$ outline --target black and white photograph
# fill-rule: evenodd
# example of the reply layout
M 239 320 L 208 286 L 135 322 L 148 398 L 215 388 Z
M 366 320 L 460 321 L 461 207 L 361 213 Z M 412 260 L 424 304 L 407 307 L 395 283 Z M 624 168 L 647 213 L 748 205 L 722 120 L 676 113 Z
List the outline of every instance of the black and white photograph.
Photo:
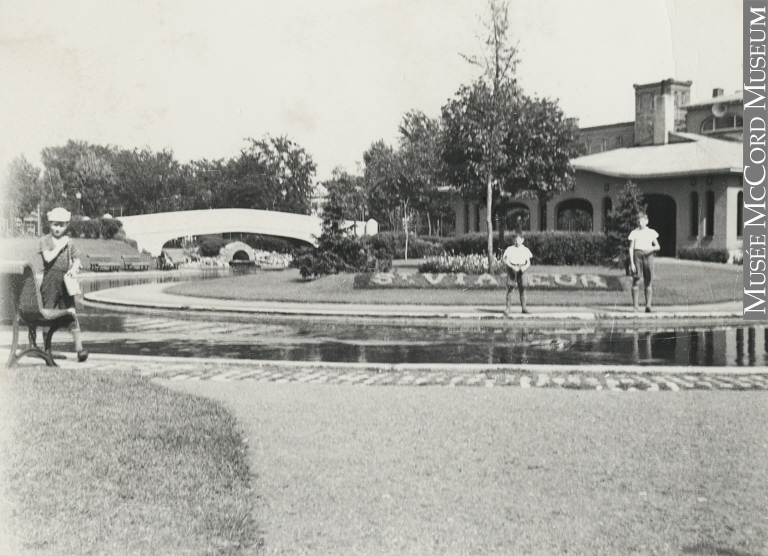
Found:
M 0 0 L 0 440 L 0 556 L 250 555 L 768 556 L 768 332 L 766 148 L 766 0 L 546 0 L 135 0 Z

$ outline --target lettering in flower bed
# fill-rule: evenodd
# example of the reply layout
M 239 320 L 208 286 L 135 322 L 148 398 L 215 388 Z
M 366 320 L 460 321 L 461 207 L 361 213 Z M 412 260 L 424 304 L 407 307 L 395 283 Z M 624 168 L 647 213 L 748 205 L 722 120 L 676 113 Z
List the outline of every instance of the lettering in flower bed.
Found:
M 386 273 L 357 274 L 354 281 L 354 289 L 403 289 L 407 288 L 420 289 L 506 289 L 506 275 L 492 275 L 487 273 L 478 275 L 470 275 L 463 273 L 434 273 L 412 274 Z M 548 290 L 583 290 L 606 291 L 623 291 L 622 278 L 614 275 L 578 273 L 531 273 L 527 275 L 529 289 Z

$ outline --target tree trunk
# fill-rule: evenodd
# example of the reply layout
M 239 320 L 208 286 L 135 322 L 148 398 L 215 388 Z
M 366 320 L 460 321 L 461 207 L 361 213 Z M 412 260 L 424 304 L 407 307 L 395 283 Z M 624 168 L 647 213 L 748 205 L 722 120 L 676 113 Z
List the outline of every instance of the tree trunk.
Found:
M 428 210 L 426 213 L 428 224 L 428 234 L 430 238 L 432 235 L 432 224 L 430 214 Z
M 497 216 L 498 216 L 498 221 L 499 246 L 502 250 L 505 244 L 504 239 L 506 227 L 506 207 L 502 202 L 500 204 Z
M 486 212 L 487 234 L 487 243 L 488 269 L 489 273 L 492 273 L 494 257 L 493 246 L 492 206 L 492 174 L 489 170 L 487 178 L 487 191 Z
M 409 234 L 408 217 L 407 204 L 404 203 L 404 221 L 405 243 L 405 250 L 404 255 L 406 262 L 408 259 L 408 252 Z

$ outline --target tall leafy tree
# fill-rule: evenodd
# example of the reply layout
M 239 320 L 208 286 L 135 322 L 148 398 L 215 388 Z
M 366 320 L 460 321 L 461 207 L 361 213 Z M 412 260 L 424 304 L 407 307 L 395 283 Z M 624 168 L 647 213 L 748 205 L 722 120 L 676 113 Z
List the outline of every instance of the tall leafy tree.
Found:
M 400 164 L 399 157 L 393 147 L 386 145 L 382 139 L 373 143 L 365 152 L 363 156 L 364 166 L 364 184 L 369 213 L 372 217 L 381 223 L 386 222 L 389 229 L 398 230 L 397 216 L 399 201 L 394 194 L 399 173 Z
M 492 267 L 493 247 L 492 207 L 494 189 L 499 190 L 507 159 L 503 143 L 508 134 L 509 128 L 508 114 L 515 109 L 520 91 L 516 80 L 517 54 L 517 45 L 513 45 L 510 36 L 507 4 L 498 0 L 489 0 L 489 18 L 485 25 L 487 34 L 483 42 L 484 48 L 479 56 L 465 57 L 469 62 L 483 69 L 482 76 L 472 84 L 461 88 L 454 99 L 443 107 L 443 121 L 445 128 L 445 143 L 444 158 L 450 180 L 478 199 L 485 195 L 489 267 Z
M 313 180 L 316 170 L 316 166 L 310 154 L 286 137 L 267 137 L 262 140 L 248 139 L 249 145 L 241 151 L 240 156 L 231 160 L 226 164 L 225 181 L 224 186 L 217 196 L 217 204 L 221 207 L 233 207 L 248 208 L 310 214 L 313 186 Z
M 43 199 L 44 190 L 41 178 L 41 170 L 28 161 L 24 156 L 20 155 L 13 159 L 8 167 L 6 185 L 2 190 L 3 196 L 2 203 L 5 215 L 12 221 L 16 218 L 22 218 L 32 211 L 36 209 Z
M 488 236 L 487 248 L 490 266 L 493 256 L 493 212 L 500 213 L 500 231 L 502 235 L 506 207 L 511 199 L 526 195 L 547 198 L 572 186 L 574 171 L 569 162 L 570 158 L 580 154 L 575 127 L 565 118 L 556 101 L 528 97 L 522 93 L 515 78 L 516 48 L 510 44 L 506 4 L 491 0 L 485 56 L 481 59 L 470 59 L 484 67 L 484 75 L 469 86 L 462 87 L 457 94 L 443 109 L 443 156 L 450 181 L 461 189 L 466 197 L 485 201 Z
M 76 203 L 75 208 L 76 214 L 83 215 L 102 216 L 108 208 L 108 197 L 113 190 L 113 186 L 116 182 L 113 170 L 109 161 L 106 157 L 98 157 L 94 151 L 89 149 L 79 156 L 74 166 L 71 176 L 72 183 L 75 189 Z
M 62 204 L 75 213 L 81 208 L 84 214 L 92 216 L 100 216 L 105 208 L 114 199 L 116 192 L 116 183 L 112 166 L 113 149 L 80 141 L 69 140 L 64 146 L 43 148 L 41 156 L 45 170 L 44 182 L 51 191 L 51 195 L 56 196 L 56 187 L 61 186 L 61 197 L 51 199 L 55 203 Z M 82 199 L 77 200 L 78 191 Z
M 350 174 L 341 167 L 338 167 L 333 170 L 331 179 L 324 181 L 323 185 L 327 191 L 327 206 L 337 207 L 341 212 L 339 218 L 346 220 L 364 220 L 366 209 L 366 197 L 363 177 Z
M 402 162 L 399 190 L 401 200 L 410 199 L 413 207 L 427 216 L 429 234 L 432 234 L 432 218 L 442 212 L 441 196 L 438 191 L 439 186 L 443 183 L 442 178 L 444 174 L 441 153 L 441 120 L 427 117 L 423 112 L 417 110 L 406 113 L 400 126 L 400 151 Z
M 172 151 L 168 150 L 157 152 L 145 148 L 132 150 L 112 149 L 112 167 L 115 174 L 116 194 L 110 200 L 109 209 L 119 209 L 126 215 L 185 210 L 190 208 L 193 200 L 188 191 L 189 183 L 193 180 L 190 166 L 183 166 L 176 160 Z

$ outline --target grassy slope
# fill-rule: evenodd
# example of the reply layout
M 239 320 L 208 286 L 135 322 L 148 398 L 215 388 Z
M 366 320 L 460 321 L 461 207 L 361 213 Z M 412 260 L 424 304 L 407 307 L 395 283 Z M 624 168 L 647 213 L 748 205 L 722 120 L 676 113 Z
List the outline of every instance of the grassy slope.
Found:
M 135 248 L 124 242 L 115 240 L 89 239 L 80 238 L 74 240 L 78 247 L 82 249 L 87 255 L 109 256 L 117 261 L 121 261 L 121 255 L 138 255 L 139 253 Z M 35 253 L 40 239 L 31 237 L 23 237 L 21 238 L 5 238 L 0 240 L 0 253 L 4 259 L 10 259 L 27 260 Z
M 768 413 L 765 393 L 718 392 L 652 393 L 575 392 L 541 389 L 429 388 L 174 382 L 172 388 L 215 398 L 230 407 L 252 440 L 250 458 L 259 473 L 266 552 L 284 554 L 462 554 L 699 555 L 729 554 L 742 556 L 768 554 L 768 449 L 764 428 Z
M 330 276 L 307 282 L 302 281 L 296 269 L 283 272 L 269 272 L 176 285 L 167 290 L 175 294 L 230 299 L 311 302 L 402 304 L 496 305 L 504 303 L 504 291 L 410 290 L 353 290 L 353 274 Z M 730 267 L 711 265 L 705 267 L 671 261 L 657 265 L 654 292 L 654 305 L 681 305 L 740 300 L 742 296 L 743 279 L 741 270 Z M 542 291 L 531 290 L 528 294 L 529 305 L 583 306 L 588 305 L 628 305 L 630 296 L 629 292 L 590 292 Z M 575 272 L 623 275 L 620 271 L 596 267 L 557 267 L 535 266 L 532 270 L 536 272 Z M 624 278 L 626 288 L 629 289 L 630 278 Z
M 51 370 L 41 366 L 28 366 L 9 372 L 2 385 L 9 390 L 17 408 L 12 456 L 9 460 L 11 499 L 17 503 L 16 525 L 25 548 L 37 555 L 111 554 L 240 554 L 260 543 L 252 512 L 253 499 L 243 441 L 232 418 L 215 403 L 165 390 L 133 375 Z

